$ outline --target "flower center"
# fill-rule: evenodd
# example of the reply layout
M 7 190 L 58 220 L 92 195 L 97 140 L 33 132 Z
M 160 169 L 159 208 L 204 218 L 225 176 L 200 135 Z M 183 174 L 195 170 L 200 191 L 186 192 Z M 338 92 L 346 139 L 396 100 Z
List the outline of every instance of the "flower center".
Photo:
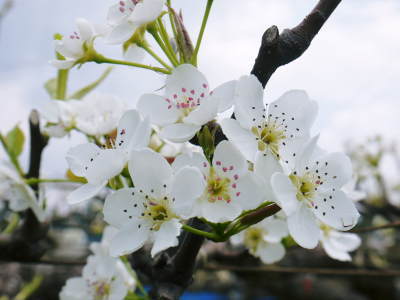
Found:
M 276 122 L 268 122 L 264 121 L 261 125 L 251 127 L 251 132 L 255 135 L 258 142 L 258 151 L 265 151 L 268 147 L 274 155 L 279 156 L 279 145 L 280 141 L 286 139 L 285 132 L 281 124 L 277 124 Z
M 94 288 L 94 299 L 97 300 L 103 300 L 107 299 L 110 294 L 111 290 L 111 288 L 110 284 L 104 281 L 97 281 L 92 284 Z
M 229 193 L 230 179 L 226 177 L 221 177 L 216 174 L 215 170 L 212 166 L 210 169 L 210 175 L 207 181 L 207 185 L 208 201 L 212 203 L 218 200 L 223 200 L 227 202 L 227 203 L 231 202 L 231 198 Z
M 248 247 L 251 252 L 256 252 L 256 251 L 258 247 L 259 243 L 263 241 L 263 234 L 264 234 L 260 228 L 250 228 L 245 231 L 244 244 Z
M 153 223 L 151 229 L 156 231 L 160 229 L 161 225 L 165 222 L 175 217 L 175 214 L 171 211 L 170 206 L 170 202 L 168 196 L 161 199 L 149 199 L 145 206 L 145 210 L 141 216 L 149 220 Z
M 316 182 L 311 174 L 307 173 L 302 176 L 298 176 L 293 173 L 289 176 L 289 177 L 293 184 L 297 189 L 297 195 L 296 193 L 297 200 L 301 201 L 303 200 L 307 200 L 311 201 L 314 197 L 317 186 L 318 183 Z

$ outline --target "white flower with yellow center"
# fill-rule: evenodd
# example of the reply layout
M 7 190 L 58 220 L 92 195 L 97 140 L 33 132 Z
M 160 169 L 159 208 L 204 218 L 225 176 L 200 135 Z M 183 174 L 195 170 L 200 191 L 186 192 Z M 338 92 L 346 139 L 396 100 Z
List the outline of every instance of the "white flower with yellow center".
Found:
M 196 68 L 189 64 L 183 64 L 174 69 L 171 75 L 167 77 L 165 89 L 165 96 L 150 94 L 143 95 L 139 100 L 137 107 L 140 112 L 146 116 L 150 116 L 151 122 L 162 128 L 160 134 L 162 138 L 178 143 L 190 140 L 202 126 L 216 117 L 218 112 L 222 112 L 230 108 L 232 104 L 236 81 L 229 81 L 210 91 L 208 82 L 202 73 Z
M 325 251 L 331 258 L 341 261 L 351 261 L 352 259 L 349 253 L 357 249 L 361 244 L 361 240 L 359 236 L 353 233 L 348 233 L 340 232 L 331 228 L 328 226 L 321 224 L 320 226 L 321 230 L 320 235 L 320 239 L 322 246 Z
M 235 94 L 235 119 L 225 119 L 221 121 L 221 126 L 225 135 L 239 148 L 248 161 L 254 162 L 257 151 L 272 155 L 290 165 L 297 148 L 309 138 L 309 131 L 317 112 L 317 105 L 315 101 L 311 101 L 304 91 L 296 90 L 289 91 L 275 101 L 269 104 L 266 109 L 263 100 L 263 89 L 261 84 L 254 75 L 241 77 L 238 81 Z
M 133 110 L 129 110 L 122 116 L 117 129 L 118 131 L 114 146 L 110 149 L 103 149 L 92 143 L 83 144 L 72 148 L 68 151 L 66 159 L 72 172 L 78 176 L 85 177 L 89 183 L 82 186 L 70 194 L 67 199 L 70 204 L 76 204 L 91 198 L 95 196 L 107 183 L 109 179 L 120 174 L 127 162 L 130 154 L 133 149 L 141 149 L 147 147 L 150 137 L 151 130 L 149 120 L 141 117 L 137 111 Z
M 281 206 L 287 217 L 289 232 L 297 243 L 304 248 L 313 248 L 317 246 L 320 234 L 320 232 L 317 220 L 338 230 L 344 231 L 349 230 L 355 226 L 359 217 L 359 214 L 353 202 L 341 189 L 345 184 L 351 180 L 352 174 L 352 167 L 350 159 L 344 153 L 333 153 L 320 155 L 316 154 L 316 145 L 318 137 L 315 137 L 308 143 L 296 158 L 294 167 L 288 175 L 278 172 L 272 175 L 271 181 L 272 189 L 274 193 L 278 204 Z
M 274 263 L 282 259 L 285 254 L 285 249 L 281 242 L 282 238 L 288 235 L 287 223 L 283 220 L 277 219 L 273 217 L 269 217 L 245 230 L 231 237 L 232 244 L 237 245 L 244 244 L 251 254 L 261 259 L 264 263 L 269 264 Z
M 148 149 L 138 151 L 133 151 L 129 163 L 129 169 L 135 188 L 121 189 L 107 197 L 103 210 L 105 221 L 119 230 L 110 243 L 110 252 L 112 256 L 119 256 L 131 253 L 142 247 L 146 241 L 154 241 L 151 252 L 152 256 L 166 249 L 177 245 L 181 227 L 180 219 L 186 215 L 187 208 L 202 194 L 204 187 L 202 175 L 198 169 L 191 167 L 185 167 L 174 173 L 168 162 L 160 154 Z
M 92 43 L 95 36 L 95 33 L 93 27 L 87 20 L 81 18 L 76 20 L 77 31 L 76 31 L 69 35 L 64 36 L 61 40 L 55 40 L 55 50 L 65 58 L 64 60 L 57 59 L 50 62 L 53 66 L 59 69 L 68 69 L 74 66 L 81 59 L 85 56 L 87 44 Z
M 109 32 L 106 38 L 109 43 L 122 43 L 128 40 L 140 26 L 144 25 L 153 21 L 159 17 L 162 11 L 165 0 L 122 0 L 110 7 L 107 18 L 109 26 L 111 27 Z
M 227 141 L 222 141 L 216 147 L 211 165 L 203 155 L 198 153 L 187 154 L 183 154 L 177 157 L 173 163 L 173 167 L 178 170 L 186 166 L 193 166 L 199 169 L 202 173 L 204 178 L 205 186 L 204 192 L 196 201 L 191 208 L 190 215 L 202 217 L 212 222 L 223 222 L 232 220 L 240 215 L 242 211 L 256 208 L 262 201 L 262 196 L 260 187 L 253 173 L 249 172 L 247 162 L 237 148 L 231 143 Z

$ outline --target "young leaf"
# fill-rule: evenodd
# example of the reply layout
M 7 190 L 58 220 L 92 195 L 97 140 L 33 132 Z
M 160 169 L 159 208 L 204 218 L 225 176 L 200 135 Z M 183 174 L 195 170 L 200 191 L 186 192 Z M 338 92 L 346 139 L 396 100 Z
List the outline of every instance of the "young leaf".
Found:
M 6 137 L 6 141 L 9 152 L 13 154 L 17 158 L 22 152 L 24 146 L 25 138 L 23 131 L 16 125 L 11 131 L 9 131 Z
M 51 99 L 55 99 L 57 95 L 57 78 L 52 78 L 45 82 L 45 84 L 44 87 L 49 95 Z

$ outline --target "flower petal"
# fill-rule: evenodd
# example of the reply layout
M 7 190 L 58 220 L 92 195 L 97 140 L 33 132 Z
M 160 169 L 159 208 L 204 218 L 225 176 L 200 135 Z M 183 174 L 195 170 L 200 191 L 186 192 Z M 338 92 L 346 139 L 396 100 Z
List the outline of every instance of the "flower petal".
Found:
M 287 223 L 283 220 L 278 219 L 269 217 L 260 222 L 260 227 L 261 225 L 265 231 L 266 229 L 267 233 L 263 237 L 266 242 L 273 243 L 277 243 L 279 242 L 285 237 L 289 234 L 288 229 Z
M 256 180 L 254 174 L 246 173 L 239 178 L 236 182 L 236 188 L 232 189 L 233 195 L 232 195 L 235 202 L 239 203 L 242 210 L 254 209 L 263 202 L 263 194 L 260 185 Z
M 183 122 L 191 124 L 199 125 L 203 125 L 214 119 L 216 116 L 218 111 L 218 107 L 221 100 L 213 96 L 210 96 L 200 102 L 200 104 L 196 109 L 189 113 L 189 115 L 183 119 Z
M 69 69 L 73 67 L 76 61 L 75 59 L 67 59 L 65 60 L 51 60 L 50 63 L 52 65 L 58 69 Z
M 352 259 L 348 252 L 342 249 L 339 249 L 334 246 L 329 238 L 322 238 L 321 241 L 322 246 L 328 256 L 334 259 L 341 261 L 351 261 Z
M 361 244 L 361 239 L 357 234 L 344 232 L 339 232 L 335 230 L 330 230 L 329 234 L 329 238 L 331 242 L 335 247 L 335 248 L 343 250 L 348 252 L 356 250 Z
M 125 224 L 129 223 L 133 220 L 139 218 L 144 211 L 144 207 L 143 203 L 146 203 L 146 199 L 144 197 L 137 189 L 131 188 L 127 188 L 125 189 L 121 189 L 111 194 L 107 197 L 105 201 L 103 210 L 104 216 L 104 220 L 109 224 L 117 228 L 122 228 Z
M 89 41 L 93 36 L 93 28 L 90 22 L 83 18 L 79 18 L 75 21 L 81 39 L 84 41 Z
M 120 24 L 119 24 L 111 29 L 106 38 L 107 43 L 112 44 L 119 44 L 123 43 L 129 39 L 134 33 L 137 27 L 133 24 L 129 22 L 124 22 Z
M 174 206 L 174 211 L 179 215 L 183 217 L 190 215 L 191 211 L 196 199 L 200 197 L 204 191 L 205 187 L 205 181 L 202 174 L 199 169 L 194 167 L 187 166 L 180 169 L 175 175 L 174 180 L 172 184 L 171 195 L 175 200 L 173 204 Z
M 202 173 L 205 177 L 209 175 L 210 165 L 204 155 L 196 152 L 188 152 L 190 153 L 181 154 L 176 157 L 172 165 L 173 168 L 175 172 L 186 166 L 190 166 L 198 168 Z
M 292 214 L 287 218 L 289 233 L 298 244 L 303 248 L 312 249 L 316 247 L 318 243 L 319 239 L 319 228 L 313 215 L 312 211 L 308 208 L 304 202 L 300 204 L 299 209 Z
M 219 200 L 215 202 L 210 202 L 206 200 L 202 200 L 200 204 L 200 217 L 204 217 L 206 219 L 211 222 L 218 223 L 222 222 L 231 221 L 240 215 L 242 211 L 238 205 L 234 205 L 234 203 L 228 203 L 224 201 Z
M 274 193 L 277 203 L 283 210 L 288 217 L 297 211 L 299 207 L 299 202 L 296 197 L 297 191 L 288 177 L 282 173 L 276 173 L 272 175 L 271 180 L 272 189 Z
M 151 122 L 157 125 L 162 126 L 175 123 L 179 116 L 179 112 L 175 106 L 171 99 L 162 97 L 162 96 L 151 94 L 143 94 L 140 98 L 137 104 L 137 109 L 145 116 L 149 116 Z
M 81 186 L 68 195 L 67 198 L 68 204 L 72 205 L 81 203 L 92 198 L 98 194 L 105 186 L 107 182 L 105 180 L 103 183 L 99 184 L 92 184 L 88 183 Z
M 136 44 L 131 44 L 127 49 L 124 54 L 124 56 L 125 60 L 134 62 L 139 63 L 143 61 L 146 55 L 146 51 L 141 47 L 140 47 Z
M 237 81 L 238 80 L 231 80 L 233 81 L 229 81 L 222 84 L 216 88 L 211 92 L 214 97 L 218 99 L 219 99 L 219 103 L 218 112 L 221 113 L 229 109 L 233 106 L 234 102 L 235 92 Z
M 87 143 L 76 146 L 72 148 L 67 152 L 66 159 L 72 172 L 76 175 L 82 177 L 86 176 L 86 171 L 85 167 L 90 164 L 92 159 L 100 154 L 101 149 L 93 143 Z
M 255 254 L 261 259 L 263 263 L 270 264 L 274 263 L 280 260 L 284 257 L 285 253 L 285 249 L 281 243 L 261 243 L 258 247 L 256 252 Z
M 243 76 L 238 80 L 236 89 L 235 106 L 235 114 L 236 118 L 242 127 L 246 129 L 249 129 L 265 119 L 266 110 L 263 101 L 263 95 L 264 91 L 262 85 L 254 75 L 250 75 L 248 76 Z
M 116 257 L 124 255 L 129 254 L 141 248 L 148 239 L 150 234 L 150 226 L 144 226 L 138 219 L 127 224 L 114 236 L 110 245 L 110 256 Z
M 179 242 L 177 237 L 180 235 L 180 230 L 182 226 L 179 221 L 179 220 L 175 218 L 163 223 L 158 231 L 154 232 L 154 242 L 153 246 L 151 250 L 151 256 L 153 257 L 160 252 L 171 247 L 177 246 Z
M 155 197 L 161 197 L 165 195 L 172 180 L 172 169 L 166 159 L 159 154 L 149 149 L 145 149 L 139 151 L 133 150 L 129 164 L 129 171 L 134 183 L 135 187 L 140 190 L 143 190 L 144 193 Z
M 223 119 L 220 123 L 223 132 L 234 145 L 240 150 L 247 160 L 254 162 L 256 154 L 258 147 L 257 141 L 254 136 L 251 132 L 247 130 L 242 128 L 237 120 L 231 119 Z
M 138 2 L 135 7 L 132 13 L 129 17 L 129 20 L 139 26 L 154 21 L 161 13 L 163 8 L 164 2 L 163 0 L 143 0 L 145 1 Z
M 182 143 L 188 141 L 194 137 L 196 133 L 200 130 L 201 126 L 189 124 L 181 123 L 176 123 L 178 124 L 173 124 L 166 126 L 162 129 L 159 136 L 172 142 L 178 143 Z
M 277 172 L 282 173 L 283 169 L 274 155 L 258 152 L 256 158 L 254 169 L 254 174 L 262 180 L 262 187 L 264 194 L 264 198 L 268 201 L 276 202 L 275 196 L 272 190 L 271 182 L 271 178 L 273 174 Z
M 353 202 L 346 196 L 344 192 L 340 191 L 333 191 L 319 194 L 315 199 L 313 209 L 314 214 L 317 216 L 320 221 L 338 230 L 346 231 L 352 229 L 357 223 L 359 216 L 360 216 Z
M 131 1 L 126 1 L 123 5 L 128 7 L 121 9 L 121 7 L 120 3 L 115 4 L 110 7 L 108 11 L 107 17 L 107 21 L 110 25 L 115 26 L 127 21 L 126 19 L 127 19 L 135 7 L 134 3 Z
M 227 141 L 221 141 L 217 146 L 214 153 L 213 160 L 213 166 L 219 176 L 225 177 L 229 177 L 234 180 L 237 180 L 243 174 L 248 171 L 247 166 L 247 162 L 243 156 L 237 148 L 231 142 Z

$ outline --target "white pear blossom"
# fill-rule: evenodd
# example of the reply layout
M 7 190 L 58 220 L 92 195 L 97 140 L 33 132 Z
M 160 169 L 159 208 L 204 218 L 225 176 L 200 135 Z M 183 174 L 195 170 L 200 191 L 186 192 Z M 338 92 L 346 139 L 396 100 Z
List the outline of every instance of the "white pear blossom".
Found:
M 203 174 L 205 184 L 205 188 L 201 197 L 187 209 L 190 216 L 197 216 L 205 218 L 212 222 L 223 222 L 232 220 L 240 215 L 242 211 L 256 208 L 262 202 L 261 191 L 259 183 L 253 173 L 248 170 L 248 163 L 238 149 L 231 143 L 231 142 L 223 141 L 216 146 L 211 166 L 203 154 L 196 153 L 182 154 L 174 160 L 173 167 L 178 170 L 188 165 L 198 168 Z
M 70 130 L 74 128 L 92 136 L 99 136 L 108 134 L 116 128 L 123 114 L 127 109 L 125 102 L 111 95 L 99 93 L 92 93 L 80 100 L 52 100 L 47 103 L 42 110 L 44 118 L 48 122 L 44 129 L 49 135 L 57 137 L 63 137 Z
M 133 151 L 129 163 L 129 170 L 135 187 L 118 190 L 106 198 L 103 212 L 105 221 L 119 230 L 112 240 L 110 250 L 111 256 L 119 256 L 133 252 L 142 247 L 146 241 L 154 241 L 151 252 L 152 256 L 166 249 L 177 245 L 181 229 L 181 218 L 187 210 L 187 203 L 192 204 L 201 194 L 204 188 L 202 175 L 198 169 L 187 166 L 174 173 L 167 161 L 159 154 L 149 149 L 138 151 Z
M 277 219 L 273 217 L 269 217 L 245 230 L 231 237 L 232 244 L 237 245 L 244 244 L 251 254 L 261 259 L 263 263 L 270 264 L 274 263 L 282 259 L 285 254 L 285 248 L 281 243 L 282 238 L 288 235 L 287 223 L 283 220 Z
M 271 182 L 273 191 L 277 200 L 277 203 L 281 206 L 287 217 L 289 231 L 294 240 L 301 246 L 305 248 L 313 248 L 317 246 L 320 233 L 317 220 L 338 230 L 344 231 L 349 230 L 355 226 L 359 217 L 359 214 L 354 204 L 341 189 L 347 182 L 351 180 L 352 170 L 350 159 L 342 153 L 332 153 L 314 156 L 318 136 L 308 142 L 301 152 L 295 155 L 295 165 L 288 175 L 278 172 L 272 175 Z
M 254 162 L 257 150 L 266 153 L 272 153 L 276 158 L 280 159 L 289 164 L 293 154 L 302 143 L 309 138 L 309 131 L 317 112 L 317 105 L 315 101 L 311 101 L 304 91 L 296 90 L 288 91 L 278 99 L 270 103 L 266 108 L 263 101 L 263 89 L 261 84 L 254 75 L 240 77 L 238 81 L 235 94 L 235 115 L 236 119 L 224 119 L 220 123 L 224 133 L 241 151 L 249 161 Z
M 82 186 L 67 196 L 69 204 L 74 204 L 82 202 L 95 196 L 107 183 L 109 179 L 120 174 L 127 162 L 130 154 L 133 149 L 139 149 L 144 148 L 148 145 L 151 131 L 150 124 L 148 119 L 143 119 L 136 110 L 129 110 L 122 116 L 117 129 L 118 131 L 113 148 L 109 149 L 103 149 L 92 143 L 82 144 L 72 148 L 68 151 L 66 159 L 72 172 L 78 176 L 85 177 L 89 183 Z
M 145 94 L 139 100 L 137 107 L 142 114 L 150 116 L 152 122 L 162 128 L 160 134 L 162 138 L 178 143 L 190 140 L 202 126 L 216 117 L 218 112 L 224 111 L 232 105 L 233 97 L 236 81 L 230 81 L 221 85 L 214 90 L 210 92 L 209 85 L 203 74 L 196 68 L 189 64 L 183 64 L 174 69 L 172 74 L 167 77 L 165 90 L 165 95 Z
M 165 0 L 122 0 L 110 7 L 107 18 L 110 29 L 106 38 L 109 43 L 122 43 L 128 40 L 138 28 L 157 19 L 160 15 L 163 9 Z
M 64 60 L 59 59 L 53 60 L 50 63 L 55 67 L 59 69 L 68 69 L 74 66 L 80 59 L 84 58 L 86 52 L 86 48 L 88 44 L 92 43 L 95 36 L 94 27 L 87 20 L 80 18 L 76 20 L 77 31 L 76 31 L 69 35 L 63 36 L 61 40 L 55 40 L 55 50 L 65 58 Z
M 322 246 L 325 251 L 331 258 L 341 261 L 352 261 L 351 257 L 348 253 L 357 249 L 361 244 L 361 240 L 359 236 L 353 233 L 340 232 L 322 224 L 320 234 L 320 239 Z
M 45 217 L 45 213 L 43 209 L 40 205 L 36 195 L 32 188 L 26 184 L 23 178 L 19 175 L 17 171 L 13 165 L 7 162 L 0 162 L 0 200 L 8 200 L 10 209 L 17 212 L 25 210 L 31 208 L 35 215 L 39 221 L 44 221 Z

